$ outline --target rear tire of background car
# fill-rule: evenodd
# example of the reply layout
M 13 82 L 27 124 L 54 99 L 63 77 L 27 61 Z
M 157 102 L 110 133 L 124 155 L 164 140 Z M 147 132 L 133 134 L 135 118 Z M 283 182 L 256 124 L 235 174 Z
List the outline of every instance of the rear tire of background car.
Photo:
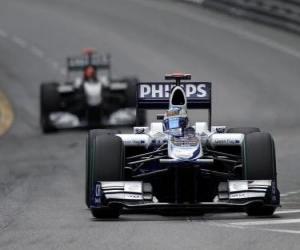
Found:
M 126 79 L 126 81 L 128 84 L 128 86 L 126 92 L 127 101 L 126 106 L 132 108 L 136 108 L 137 103 L 136 102 L 137 99 L 136 94 L 137 89 L 138 79 L 134 78 L 128 78 L 130 79 Z M 146 123 L 146 111 L 144 110 L 137 110 L 136 119 L 136 125 L 139 126 L 144 126 Z
M 95 136 L 91 138 L 89 148 L 90 152 L 87 154 L 89 155 L 87 161 L 89 174 L 89 178 L 87 178 L 87 187 L 89 187 L 89 192 L 88 197 L 92 197 L 92 185 L 96 184 L 97 181 L 121 181 L 123 178 L 123 173 L 125 158 L 124 146 L 122 141 L 120 137 L 110 134 L 101 134 Z M 115 208 L 104 207 L 102 208 L 91 208 L 91 211 L 94 217 L 99 218 L 117 218 L 119 215 L 119 210 Z M 87 198 L 87 202 L 90 207 L 91 202 L 90 198 Z
M 86 138 L 86 175 L 85 196 L 85 200 L 87 207 L 90 207 L 90 192 L 92 184 L 91 184 L 90 180 L 91 176 L 90 175 L 91 163 L 90 159 L 92 158 L 92 144 L 95 142 L 93 142 L 98 136 L 105 135 L 114 135 L 121 132 L 117 131 L 119 130 L 99 129 L 89 130 L 87 137 Z
M 56 129 L 51 122 L 49 116 L 51 112 L 59 111 L 59 107 L 60 97 L 58 91 L 57 92 L 58 83 L 42 83 L 40 87 L 40 119 L 42 130 L 45 133 L 50 133 L 56 131 Z
M 256 132 L 260 132 L 260 129 L 255 127 L 238 127 L 236 128 L 228 128 L 226 132 L 229 133 L 239 133 L 243 134 L 247 135 L 245 134 L 250 134 Z
M 253 132 L 245 135 L 244 142 L 242 149 L 243 178 L 246 180 L 271 180 L 276 182 L 276 164 L 275 149 L 274 142 L 272 137 L 269 133 L 259 132 Z M 272 206 L 260 205 L 254 205 L 256 206 L 251 206 L 246 209 L 246 213 L 250 216 L 269 216 L 273 214 L 276 208 Z

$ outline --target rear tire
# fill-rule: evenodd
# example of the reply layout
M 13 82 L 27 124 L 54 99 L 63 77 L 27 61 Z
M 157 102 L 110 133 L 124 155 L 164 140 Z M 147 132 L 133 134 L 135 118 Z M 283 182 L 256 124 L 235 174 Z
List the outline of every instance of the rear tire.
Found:
M 60 101 L 60 97 L 58 91 L 57 92 L 58 83 L 42 83 L 40 87 L 40 121 L 43 133 L 48 133 L 56 131 L 56 129 L 51 122 L 49 116 L 52 112 L 59 111 L 60 107 L 59 105 Z
M 87 154 L 87 177 L 86 192 L 87 196 L 86 198 L 86 202 L 89 208 L 91 202 L 92 190 L 92 186 L 98 181 L 121 181 L 123 178 L 124 160 L 125 162 L 124 146 L 121 138 L 111 134 L 101 134 L 100 131 L 96 131 L 91 137 L 88 141 L 89 145 L 87 147 L 89 151 Z M 102 208 L 92 208 L 91 211 L 94 217 L 99 218 L 117 218 L 119 215 L 119 210 L 115 208 L 104 207 Z
M 228 128 L 226 132 L 229 133 L 239 133 L 243 134 L 247 135 L 245 134 L 250 134 L 256 132 L 260 132 L 260 129 L 255 127 L 238 127 L 236 128 Z
M 250 134 L 256 132 L 260 132 L 260 129 L 255 127 L 237 127 L 233 128 L 228 128 L 226 131 L 226 133 L 234 133 L 243 134 L 245 135 Z M 241 147 L 239 146 L 234 146 L 230 147 L 217 147 L 219 151 L 223 151 L 223 152 L 232 154 L 237 155 L 241 155 Z
M 243 178 L 246 180 L 271 180 L 276 182 L 276 164 L 275 149 L 274 142 L 272 137 L 269 133 L 259 132 L 253 132 L 245 135 L 244 142 L 242 149 L 243 173 Z M 276 207 L 263 205 L 259 206 L 251 206 L 246 209 L 246 213 L 250 216 L 270 216 L 275 212 Z

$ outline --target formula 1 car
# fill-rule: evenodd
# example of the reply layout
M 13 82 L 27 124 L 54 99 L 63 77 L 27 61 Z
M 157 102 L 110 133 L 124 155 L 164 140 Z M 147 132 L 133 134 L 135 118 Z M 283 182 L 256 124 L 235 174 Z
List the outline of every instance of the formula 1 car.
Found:
M 67 58 L 67 65 L 68 73 L 83 73 L 82 76 L 78 77 L 73 81 L 68 81 L 61 84 L 55 82 L 49 83 L 42 83 L 40 87 L 40 97 L 41 125 L 43 132 L 48 133 L 61 129 L 80 128 L 97 128 L 109 126 L 131 126 L 136 124 L 136 85 L 138 81 L 135 77 L 130 77 L 119 79 L 112 79 L 111 75 L 110 56 L 97 54 L 93 49 L 86 49 L 83 55 L 74 57 Z M 140 124 L 144 123 L 145 115 L 139 114 L 141 119 Z
M 172 74 L 166 76 L 166 82 L 149 82 L 139 83 L 137 94 L 137 109 L 167 109 L 166 113 L 157 116 L 159 122 L 152 122 L 149 127 L 133 127 L 133 134 L 117 134 L 111 130 L 94 130 L 90 131 L 87 138 L 86 167 L 86 204 L 90 209 L 93 216 L 97 218 L 113 218 L 130 211 L 147 213 L 200 215 L 220 211 L 245 212 L 250 216 L 270 216 L 280 204 L 280 196 L 277 184 L 276 163 L 274 142 L 270 134 L 251 127 L 237 128 L 229 128 L 211 125 L 211 82 L 190 82 L 191 76 L 187 74 Z M 189 124 L 188 109 L 199 109 L 208 110 L 208 121 Z

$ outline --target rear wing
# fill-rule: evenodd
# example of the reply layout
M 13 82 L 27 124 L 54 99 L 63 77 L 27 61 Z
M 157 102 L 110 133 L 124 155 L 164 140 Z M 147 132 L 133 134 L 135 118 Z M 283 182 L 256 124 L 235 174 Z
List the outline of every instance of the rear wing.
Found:
M 83 71 L 86 67 L 91 66 L 98 70 L 101 69 L 107 69 L 109 70 L 111 65 L 110 60 L 110 55 L 106 55 L 94 54 L 90 53 L 92 54 L 85 54 L 80 56 L 68 57 L 67 60 L 67 67 L 68 71 Z
M 137 108 L 146 109 L 168 109 L 169 103 L 169 97 L 171 90 L 176 84 L 173 82 L 142 82 L 137 85 Z M 188 109 L 211 109 L 211 82 L 181 82 L 180 85 L 184 88 L 187 99 L 187 105 Z
M 177 84 L 173 82 L 142 82 L 137 84 L 137 112 L 141 109 L 151 110 L 160 109 L 169 109 L 169 98 L 172 88 Z M 208 109 L 208 117 L 209 127 L 211 127 L 211 114 L 212 110 L 211 93 L 211 82 L 180 82 L 180 85 L 184 88 L 187 99 L 187 109 Z

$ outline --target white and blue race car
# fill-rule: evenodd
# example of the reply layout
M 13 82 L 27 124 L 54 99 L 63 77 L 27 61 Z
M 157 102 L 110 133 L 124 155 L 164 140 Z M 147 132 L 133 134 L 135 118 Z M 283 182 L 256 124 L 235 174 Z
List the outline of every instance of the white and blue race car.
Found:
M 130 211 L 168 214 L 172 213 L 189 214 L 200 214 L 219 211 L 245 211 L 249 216 L 256 215 L 272 215 L 280 203 L 277 185 L 276 164 L 274 142 L 270 134 L 251 127 L 239 128 L 227 128 L 223 126 L 211 126 L 211 82 L 190 82 L 191 76 L 186 74 L 172 74 L 166 76 L 166 82 L 146 82 L 138 84 L 137 93 L 137 110 L 144 109 L 166 109 L 165 114 L 157 116 L 158 121 L 151 123 L 149 127 L 134 127 L 132 134 L 119 134 L 109 130 L 94 130 L 90 131 L 87 138 L 86 167 L 86 203 L 95 218 L 111 218 Z M 188 115 L 189 109 L 202 109 L 208 111 L 208 121 L 191 123 Z

